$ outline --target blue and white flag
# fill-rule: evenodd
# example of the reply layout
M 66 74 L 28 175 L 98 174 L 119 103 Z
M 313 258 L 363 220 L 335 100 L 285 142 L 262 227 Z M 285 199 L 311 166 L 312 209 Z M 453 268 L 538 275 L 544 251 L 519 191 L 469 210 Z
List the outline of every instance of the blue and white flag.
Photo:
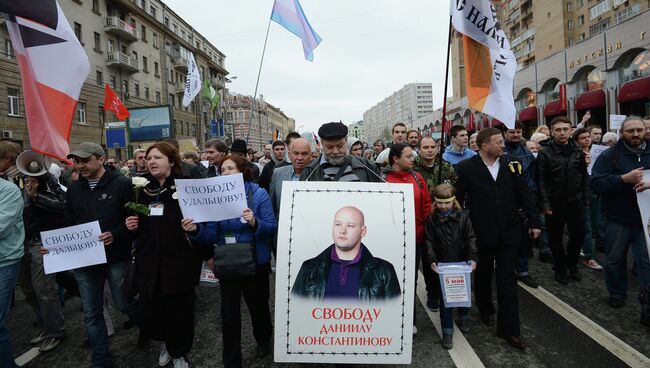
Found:
M 306 60 L 313 61 L 313 50 L 318 46 L 322 39 L 313 29 L 309 23 L 298 0 L 275 0 L 272 12 L 271 19 L 279 24 L 295 35 L 301 38 L 305 57 Z

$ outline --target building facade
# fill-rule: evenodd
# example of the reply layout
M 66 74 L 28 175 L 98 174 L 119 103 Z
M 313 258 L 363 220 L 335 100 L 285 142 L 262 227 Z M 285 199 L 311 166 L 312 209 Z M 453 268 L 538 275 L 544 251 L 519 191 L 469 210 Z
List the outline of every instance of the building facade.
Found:
M 412 83 L 403 87 L 368 110 L 363 114 L 364 128 L 364 134 L 367 139 L 372 140 L 380 138 L 385 138 L 385 131 L 390 129 L 396 122 L 404 122 L 408 127 L 412 127 L 412 122 L 424 116 L 433 112 L 433 104 L 432 87 L 431 83 Z
M 348 129 L 348 136 L 354 137 L 364 142 L 366 142 L 366 137 L 364 127 L 364 121 L 362 120 L 351 124 L 347 125 Z
M 116 120 L 112 113 L 103 111 L 104 87 L 107 82 L 119 96 L 128 108 L 167 105 L 171 106 L 172 135 L 178 139 L 194 138 L 199 146 L 206 140 L 212 113 L 199 94 L 189 107 L 181 107 L 189 55 L 193 53 L 203 78 L 208 78 L 214 89 L 223 90 L 225 77 L 228 73 L 225 68 L 225 55 L 160 0 L 59 0 L 61 7 L 88 56 L 91 70 L 82 88 L 72 125 L 71 146 L 83 141 L 92 141 L 105 145 L 105 124 Z M 8 98 L 0 100 L 0 128 L 3 138 L 13 140 L 28 148 L 29 142 L 20 74 L 6 27 L 2 18 L 0 28 L 0 91 L 5 92 Z M 114 152 L 108 154 L 126 155 L 125 151 Z
M 228 135 L 234 139 L 240 139 L 247 140 L 247 146 L 256 150 L 263 150 L 264 145 L 275 139 L 279 139 L 283 140 L 289 132 L 295 131 L 295 119 L 286 116 L 280 109 L 265 101 L 262 95 L 256 101 L 253 114 L 253 100 L 252 96 L 246 96 L 239 94 L 227 94 L 224 102 L 225 120 L 226 126 L 232 132 Z

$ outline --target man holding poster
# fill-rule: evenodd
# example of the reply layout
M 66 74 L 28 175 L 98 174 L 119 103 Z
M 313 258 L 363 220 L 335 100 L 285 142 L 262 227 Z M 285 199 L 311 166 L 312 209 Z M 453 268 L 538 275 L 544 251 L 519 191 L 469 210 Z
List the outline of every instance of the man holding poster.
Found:
M 129 179 L 113 169 L 104 169 L 105 156 L 102 147 L 95 143 L 83 142 L 67 156 L 74 162 L 81 175 L 79 180 L 70 185 L 66 194 L 66 203 L 64 215 L 66 225 L 71 226 L 98 221 L 102 232 L 97 239 L 104 243 L 107 263 L 75 269 L 74 274 L 79 286 L 80 295 L 84 312 L 84 320 L 86 331 L 92 350 L 92 365 L 99 367 L 112 366 L 112 359 L 108 347 L 108 337 L 103 314 L 103 305 L 104 283 L 108 281 L 115 304 L 124 313 L 137 325 L 141 325 L 136 300 L 123 295 L 120 284 L 130 258 L 132 237 L 125 225 L 127 214 L 126 204 L 132 197 L 132 186 Z M 145 335 L 141 332 L 138 343 L 141 347 Z
M 645 128 L 643 120 L 637 116 L 629 116 L 621 124 L 621 137 L 617 143 L 599 156 L 592 170 L 592 188 L 602 196 L 606 217 L 606 231 L 605 235 L 606 255 L 605 277 L 609 294 L 609 306 L 613 308 L 622 308 L 627 295 L 627 266 L 628 250 L 631 249 L 637 268 L 640 290 L 650 285 L 650 261 L 645 237 L 644 226 L 637 202 L 636 191 L 643 191 L 650 188 L 650 183 L 643 181 L 643 169 L 650 169 L 650 147 L 645 139 Z

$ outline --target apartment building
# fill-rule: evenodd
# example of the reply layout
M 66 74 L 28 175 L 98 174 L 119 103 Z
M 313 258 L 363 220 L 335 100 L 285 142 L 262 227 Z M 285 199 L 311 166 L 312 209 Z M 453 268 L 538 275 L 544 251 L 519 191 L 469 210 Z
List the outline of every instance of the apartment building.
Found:
M 59 0 L 61 7 L 87 54 L 91 65 L 91 70 L 83 86 L 72 125 L 71 144 L 75 145 L 82 141 L 92 141 L 105 145 L 105 125 L 116 120 L 112 113 L 103 111 L 104 87 L 107 82 L 121 98 L 128 108 L 167 105 L 171 107 L 172 136 L 178 139 L 194 138 L 199 146 L 207 139 L 209 121 L 214 117 L 200 95 L 187 107 L 182 107 L 182 103 L 188 56 L 193 53 L 203 78 L 207 78 L 218 91 L 224 88 L 225 77 L 228 73 L 225 67 L 225 55 L 164 3 L 159 0 Z M 0 20 L 0 72 L 0 91 L 6 92 L 7 98 L 0 100 L 0 128 L 3 139 L 11 139 L 29 148 L 20 72 L 15 60 L 14 53 L 4 20 Z M 110 154 L 126 154 L 125 149 Z
M 364 136 L 370 141 L 380 138 L 388 138 L 386 131 L 390 132 L 391 127 L 398 122 L 404 123 L 409 127 L 413 126 L 413 121 L 433 112 L 433 104 L 432 87 L 431 83 L 413 83 L 404 86 L 365 112 L 364 111 L 363 118 Z
M 253 111 L 253 100 L 252 96 L 246 96 L 239 94 L 226 94 L 225 105 L 225 117 L 226 125 L 232 132 L 233 139 L 242 139 L 247 140 L 249 148 L 260 150 L 274 138 L 283 140 L 289 132 L 295 131 L 295 120 L 287 116 L 278 108 L 264 100 L 264 96 L 260 95 L 255 103 Z

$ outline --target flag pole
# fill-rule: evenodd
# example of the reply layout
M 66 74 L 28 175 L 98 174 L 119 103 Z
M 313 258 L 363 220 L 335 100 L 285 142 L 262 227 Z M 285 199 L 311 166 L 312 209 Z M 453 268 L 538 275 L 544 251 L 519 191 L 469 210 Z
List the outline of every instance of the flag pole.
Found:
M 450 52 L 452 37 L 452 17 L 450 14 L 449 18 L 448 35 L 447 50 L 446 59 L 445 78 L 443 100 L 442 114 L 441 139 L 439 145 L 439 165 L 438 172 L 437 183 L 440 184 L 442 180 L 443 152 L 443 147 L 445 136 L 446 121 L 447 101 L 448 79 L 449 68 Z
M 267 28 L 266 33 L 263 49 L 260 62 L 253 98 L 250 117 L 249 121 L 249 125 L 246 137 L 246 141 L 248 142 L 250 135 L 251 130 L 253 121 L 253 115 L 255 111 L 256 103 L 256 99 L 258 88 L 260 77 L 266 49 L 268 38 L 269 33 L 272 20 L 270 16 Z

